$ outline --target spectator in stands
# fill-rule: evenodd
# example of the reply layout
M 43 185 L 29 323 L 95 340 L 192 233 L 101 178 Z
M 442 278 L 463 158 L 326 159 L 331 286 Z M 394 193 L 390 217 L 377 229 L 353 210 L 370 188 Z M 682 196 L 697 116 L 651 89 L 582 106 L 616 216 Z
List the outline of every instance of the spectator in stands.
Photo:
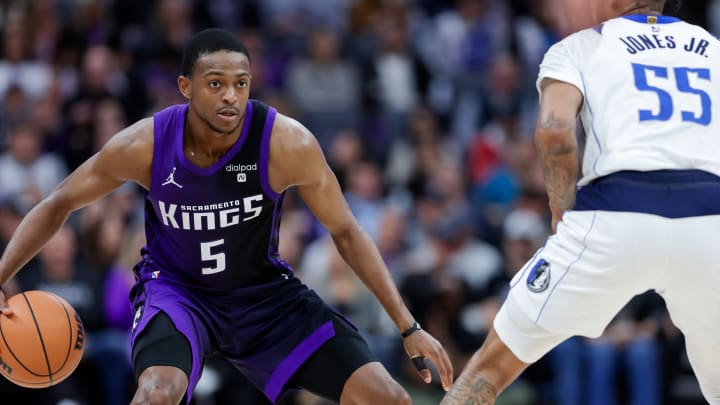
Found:
M 9 139 L 9 149 L 4 153 L 0 154 L 0 198 L 16 196 L 29 208 L 48 195 L 67 174 L 67 169 L 61 158 L 53 153 L 43 153 L 42 149 L 43 141 L 41 135 L 31 123 L 23 123 L 11 129 Z
M 289 67 L 287 81 L 288 90 L 295 109 L 306 126 L 317 135 L 324 149 L 330 144 L 330 137 L 334 130 L 349 128 L 359 129 L 359 121 L 361 117 L 360 77 L 358 69 L 350 61 L 343 59 L 340 53 L 340 39 L 336 33 L 326 28 L 318 28 L 310 34 L 307 45 L 307 57 L 299 59 Z

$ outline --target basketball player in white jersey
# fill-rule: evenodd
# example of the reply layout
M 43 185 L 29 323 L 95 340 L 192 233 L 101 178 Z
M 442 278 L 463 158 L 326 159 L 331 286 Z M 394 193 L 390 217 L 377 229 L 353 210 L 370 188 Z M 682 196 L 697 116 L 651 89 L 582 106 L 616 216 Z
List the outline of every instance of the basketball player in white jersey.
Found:
M 617 312 L 635 295 L 653 289 L 665 299 L 672 320 L 685 335 L 688 355 L 705 397 L 712 404 L 720 404 L 720 148 L 720 42 L 701 28 L 661 14 L 665 0 L 584 0 L 585 11 L 602 23 L 573 34 L 553 46 L 546 54 L 539 73 L 540 113 L 536 129 L 536 144 L 545 179 L 551 209 L 554 234 L 512 280 L 510 292 L 494 322 L 492 331 L 440 404 L 490 404 L 527 367 L 571 335 L 598 337 Z M 578 114 L 587 133 L 581 171 L 578 175 L 578 148 L 574 134 Z

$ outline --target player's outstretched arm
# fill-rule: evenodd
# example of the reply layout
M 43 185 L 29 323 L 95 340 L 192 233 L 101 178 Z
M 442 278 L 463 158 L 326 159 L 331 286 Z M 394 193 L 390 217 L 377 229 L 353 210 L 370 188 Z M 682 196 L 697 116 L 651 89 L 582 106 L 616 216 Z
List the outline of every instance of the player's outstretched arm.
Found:
M 321 149 L 314 136 L 300 124 L 284 116 L 278 115 L 271 140 L 270 173 L 270 183 L 274 190 L 281 191 L 291 186 L 296 186 L 301 197 L 319 221 L 328 229 L 341 256 L 376 297 L 401 332 L 410 329 L 415 323 L 414 318 L 405 305 L 379 252 L 372 239 L 359 225 L 350 210 L 335 176 L 327 164 Z M 421 329 L 404 338 L 405 349 L 410 357 L 425 357 L 433 361 L 440 375 L 443 387 L 448 389 L 452 382 L 452 366 L 446 353 L 438 341 Z M 424 380 L 430 382 L 430 372 L 425 368 L 421 373 Z
M 114 136 L 100 151 L 85 162 L 72 173 L 46 198 L 39 203 L 23 218 L 0 259 L 0 285 L 4 284 L 31 259 L 63 224 L 71 212 L 87 205 L 112 191 L 128 180 L 134 180 L 147 188 L 149 184 L 152 157 L 153 119 L 145 119 L 131 126 Z M 0 291 L 0 311 L 8 314 L 4 297 Z
M 562 214 L 573 207 L 575 201 L 576 183 L 578 176 L 578 163 L 577 142 L 575 136 L 575 131 L 578 112 L 583 100 L 581 92 L 574 86 L 564 82 L 551 79 L 544 79 L 541 85 L 542 91 L 540 110 L 535 133 L 535 142 L 545 181 L 552 217 L 552 228 L 555 233 L 557 223 L 561 220 Z

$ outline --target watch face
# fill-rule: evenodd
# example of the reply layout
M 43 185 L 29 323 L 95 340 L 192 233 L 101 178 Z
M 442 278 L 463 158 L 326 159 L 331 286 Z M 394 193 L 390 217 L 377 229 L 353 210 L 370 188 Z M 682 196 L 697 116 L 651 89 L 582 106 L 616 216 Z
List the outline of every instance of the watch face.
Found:
M 401 333 L 401 335 L 403 338 L 407 337 L 417 330 L 421 330 L 421 327 L 419 323 L 417 322 L 416 321 L 413 325 L 406 330 Z

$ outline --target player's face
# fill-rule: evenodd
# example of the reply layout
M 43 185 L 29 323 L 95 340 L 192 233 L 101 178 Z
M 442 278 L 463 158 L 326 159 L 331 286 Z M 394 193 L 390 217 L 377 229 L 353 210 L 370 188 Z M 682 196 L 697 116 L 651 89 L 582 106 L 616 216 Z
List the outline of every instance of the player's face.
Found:
M 247 56 L 238 52 L 219 51 L 202 56 L 197 60 L 194 71 L 190 79 L 190 102 L 193 109 L 209 128 L 215 132 L 229 135 L 237 133 L 244 116 L 249 94 L 251 80 L 250 71 L 250 66 Z

